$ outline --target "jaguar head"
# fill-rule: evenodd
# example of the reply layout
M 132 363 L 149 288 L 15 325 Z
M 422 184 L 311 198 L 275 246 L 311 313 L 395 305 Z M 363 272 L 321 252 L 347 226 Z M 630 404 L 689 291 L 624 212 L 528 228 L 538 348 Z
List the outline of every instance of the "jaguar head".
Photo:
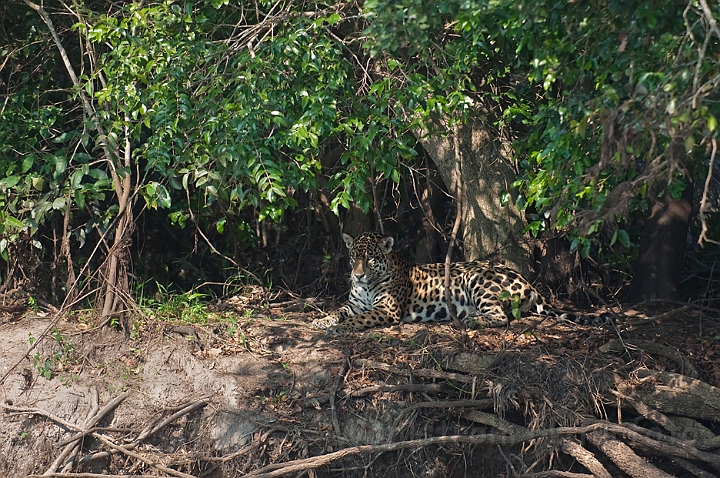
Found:
M 364 233 L 356 238 L 344 233 L 343 239 L 350 252 L 351 279 L 354 284 L 371 284 L 382 278 L 387 274 L 389 266 L 388 265 L 389 260 L 388 256 L 392 250 L 394 240 L 392 237 L 374 233 Z

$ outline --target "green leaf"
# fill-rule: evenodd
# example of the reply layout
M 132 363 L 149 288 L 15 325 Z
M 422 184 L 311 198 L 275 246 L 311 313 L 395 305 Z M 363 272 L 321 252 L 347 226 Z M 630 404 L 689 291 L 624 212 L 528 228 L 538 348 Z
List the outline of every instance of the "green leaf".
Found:
M 707 119 L 707 127 L 710 132 L 713 132 L 717 127 L 717 120 L 714 115 L 709 115 Z
M 156 192 L 158 204 L 163 208 L 168 208 L 172 205 L 172 200 L 168 190 L 163 184 L 156 184 Z
M 16 176 L 11 176 L 1 179 L 0 181 L 0 188 L 4 189 L 11 188 L 18 184 L 20 180 L 20 177 Z
M 52 209 L 57 210 L 62 210 L 65 208 L 66 202 L 66 198 L 64 197 L 58 197 L 53 201 L 52 205 Z
M 10 227 L 15 228 L 21 230 L 25 228 L 25 224 L 23 222 L 16 218 L 12 216 L 7 216 L 5 219 L 5 227 Z
M 25 172 L 29 171 L 33 164 L 35 159 L 35 155 L 33 154 L 28 154 L 24 159 L 22 163 L 21 169 L 22 173 L 27 173 Z
M 630 248 L 631 244 L 631 242 L 628 234 L 626 230 L 621 229 L 617 231 L 618 235 L 618 239 L 623 246 L 627 248 Z
M 75 202 L 77 206 L 79 209 L 83 209 L 85 206 L 85 195 L 83 191 L 79 190 L 80 191 L 76 191 L 74 196 Z
M 342 18 L 339 14 L 335 13 L 323 19 L 327 23 L 332 26 L 337 24 Z
M 84 173 L 82 169 L 78 169 L 72 173 L 70 180 L 70 185 L 72 189 L 78 189 L 80 188 L 82 184 L 82 180 L 84 176 Z

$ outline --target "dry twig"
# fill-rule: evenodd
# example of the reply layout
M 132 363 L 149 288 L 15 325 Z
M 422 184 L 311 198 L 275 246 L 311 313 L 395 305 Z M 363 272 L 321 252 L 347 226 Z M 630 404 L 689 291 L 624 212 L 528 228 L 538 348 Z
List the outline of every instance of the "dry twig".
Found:
M 338 436 L 342 436 L 341 428 L 338 417 L 338 412 L 336 404 L 336 395 L 339 388 L 344 379 L 349 367 L 349 359 L 350 351 L 345 351 L 342 365 L 330 391 L 330 398 L 329 396 L 331 411 L 331 417 L 335 433 Z

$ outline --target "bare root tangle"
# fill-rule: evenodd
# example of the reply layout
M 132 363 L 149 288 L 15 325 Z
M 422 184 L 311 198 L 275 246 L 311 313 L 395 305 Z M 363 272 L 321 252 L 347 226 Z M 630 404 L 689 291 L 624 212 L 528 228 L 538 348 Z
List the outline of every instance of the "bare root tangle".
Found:
M 320 467 L 341 459 L 358 455 L 385 452 L 443 444 L 510 445 L 548 437 L 563 437 L 567 435 L 586 434 L 597 432 L 612 432 L 672 456 L 701 459 L 720 470 L 720 457 L 695 450 L 686 445 L 671 445 L 657 441 L 642 434 L 639 427 L 631 427 L 605 422 L 596 422 L 586 426 L 574 427 L 562 427 L 532 431 L 508 436 L 495 434 L 442 436 L 377 445 L 366 445 L 350 447 L 331 453 L 310 458 L 290 461 L 285 463 L 270 465 L 245 475 L 249 477 L 260 478 L 269 478 Z M 603 445 L 612 458 L 621 450 L 617 443 L 607 443 L 606 434 L 597 434 L 597 442 Z M 650 473 L 651 468 L 641 468 L 639 464 L 632 461 L 633 470 L 645 470 Z M 645 474 L 632 476 L 672 476 L 665 474 Z
M 629 423 L 623 424 L 616 424 L 608 422 L 595 422 L 605 425 L 602 429 L 622 436 L 655 450 L 666 456 L 676 456 L 687 459 L 696 459 L 708 463 L 720 472 L 720 456 L 715 454 L 702 451 L 684 441 Z
M 434 471 L 439 476 L 450 476 L 463 467 L 476 473 L 479 465 L 488 467 L 484 476 L 495 476 L 508 466 L 512 476 L 536 477 L 609 478 L 623 470 L 633 476 L 720 476 L 720 438 L 714 435 L 718 422 L 714 418 L 717 389 L 711 386 L 716 365 L 710 360 L 717 348 L 690 341 L 670 341 L 650 354 L 636 353 L 652 348 L 627 329 L 622 343 L 631 354 L 603 355 L 592 353 L 613 337 L 581 329 L 559 348 L 560 333 L 538 328 L 536 337 L 519 338 L 509 345 L 508 336 L 525 327 L 521 323 L 512 330 L 470 334 L 470 344 L 461 347 L 449 325 L 425 327 L 409 324 L 379 340 L 377 335 L 310 342 L 307 370 L 285 347 L 293 340 L 316 337 L 290 320 L 281 324 L 247 321 L 240 324 L 254 353 L 206 352 L 223 343 L 226 330 L 155 325 L 152 330 L 165 345 L 157 361 L 145 361 L 147 370 L 160 370 L 159 363 L 181 376 L 204 369 L 209 380 L 238 379 L 238 375 L 227 376 L 245 357 L 253 360 L 264 381 L 270 370 L 279 378 L 259 384 L 249 366 L 241 370 L 248 376 L 245 401 L 236 410 L 220 397 L 207 399 L 219 413 L 188 413 L 200 411 L 207 401 L 194 399 L 176 407 L 159 408 L 155 396 L 143 414 L 122 403 L 114 414 L 121 425 L 89 426 L 113 406 L 88 403 L 93 396 L 87 393 L 85 412 L 69 417 L 47 402 L 21 409 L 18 395 L 3 409 L 12 424 L 16 434 L 28 429 L 27 444 L 42 424 L 54 439 L 45 442 L 44 465 L 29 470 L 44 476 L 100 478 L 100 474 L 80 473 L 100 470 L 102 456 L 115 476 L 166 476 L 207 478 L 223 473 L 229 476 L 307 476 L 344 473 L 348 477 L 375 476 L 388 469 L 400 476 Z M 688 372 L 691 364 L 708 383 L 684 375 L 651 371 L 652 364 Z M 162 335 L 170 330 L 202 340 L 202 351 L 175 333 Z M 27 417 L 28 412 L 43 415 L 66 427 L 61 430 L 49 420 Z M 227 392 L 234 398 L 241 387 L 231 383 Z M 179 352 L 192 353 L 192 359 L 180 360 Z M 106 363 L 104 356 L 96 356 L 89 363 Z M 126 416 L 131 414 L 134 425 L 128 428 Z M 692 407 L 696 418 L 684 416 Z M 140 401 L 140 394 L 132 394 L 133 403 Z M 263 346 L 258 337 L 270 337 Z M 179 360 L 169 364 L 168 354 Z
M 119 395 L 98 410 L 97 392 L 93 393 L 94 405 L 82 427 L 74 424 L 41 409 L 17 407 L 3 404 L 4 409 L 17 413 L 34 414 L 46 417 L 64 427 L 77 432 L 73 437 L 62 442 L 65 447 L 46 472 L 42 475 L 30 475 L 35 476 L 108 476 L 110 475 L 79 474 L 65 473 L 71 469 L 74 457 L 81 449 L 75 442 L 88 435 L 93 437 L 108 447 L 109 451 L 95 453 L 79 461 L 83 462 L 88 461 L 116 453 L 122 453 L 127 456 L 136 459 L 169 475 L 181 478 L 195 478 L 194 476 L 169 468 L 154 460 L 133 451 L 141 442 L 177 419 L 206 404 L 206 400 L 199 400 L 185 405 L 178 411 L 159 423 L 155 421 L 144 428 L 133 441 L 126 445 L 122 446 L 115 443 L 106 436 L 89 428 L 94 427 L 99 421 L 128 397 L 129 392 L 125 392 Z M 63 473 L 56 473 L 62 462 L 66 462 Z
M 104 436 L 97 433 L 93 433 L 92 436 L 99 440 L 104 444 L 112 449 L 143 462 L 153 467 L 170 475 L 180 478 L 196 478 L 195 476 L 180 472 L 167 467 L 157 462 L 138 453 L 132 451 L 129 447 L 117 445 Z
M 660 425 L 673 434 L 674 437 L 678 431 L 678 427 L 665 415 L 649 407 L 637 397 L 632 397 L 624 395 L 618 392 L 612 391 L 617 397 L 630 403 L 633 407 L 640 415 L 653 422 Z
M 93 427 L 106 415 L 112 410 L 116 408 L 128 395 L 127 391 L 111 401 L 101 409 L 99 409 L 99 395 L 97 389 L 94 389 L 92 393 L 92 401 L 93 405 L 82 427 L 87 430 Z M 66 444 L 64 449 L 52 464 L 45 474 L 56 472 L 61 464 L 65 462 L 62 471 L 67 472 L 72 468 L 73 463 L 76 459 L 76 455 L 80 452 L 80 444 L 76 442 L 85 436 L 86 432 L 79 432 Z
M 441 408 L 464 409 L 462 408 L 485 409 L 493 409 L 493 401 L 489 399 L 484 400 L 447 400 L 428 402 L 421 402 L 408 407 L 401 411 L 394 421 L 391 431 L 388 437 L 388 443 L 392 441 L 402 430 L 406 428 L 408 416 L 420 409 Z
M 700 478 L 716 478 L 716 474 L 708 472 L 696 466 L 691 462 L 687 460 L 680 458 L 674 458 L 674 462 L 692 474 Z

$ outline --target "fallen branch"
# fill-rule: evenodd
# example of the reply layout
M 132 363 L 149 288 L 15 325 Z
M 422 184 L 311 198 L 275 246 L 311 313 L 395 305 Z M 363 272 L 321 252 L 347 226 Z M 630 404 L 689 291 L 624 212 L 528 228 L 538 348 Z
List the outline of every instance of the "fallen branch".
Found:
M 478 423 L 493 427 L 507 435 L 519 434 L 528 431 L 523 427 L 512 423 L 502 419 L 495 414 L 473 410 L 465 412 L 462 416 L 468 420 Z
M 547 437 L 562 437 L 568 435 L 588 434 L 599 431 L 611 432 L 659 451 L 666 455 L 701 460 L 720 470 L 720 456 L 699 451 L 679 440 L 629 424 L 618 424 L 598 421 L 585 426 L 573 427 L 561 427 L 531 431 L 513 435 L 500 435 L 496 434 L 440 436 L 378 445 L 365 445 L 350 447 L 331 453 L 310 458 L 295 460 L 288 462 L 269 465 L 246 475 L 255 478 L 270 478 L 296 472 L 317 468 L 338 460 L 356 455 L 389 452 L 405 449 L 452 443 L 456 444 L 491 445 L 506 446 Z
M 445 384 L 401 384 L 397 385 L 381 385 L 365 387 L 357 390 L 348 392 L 342 399 L 355 398 L 371 393 L 405 391 L 416 392 L 435 393 L 440 392 L 446 389 Z
M 401 384 L 397 385 L 382 385 L 366 387 L 353 391 L 343 390 L 344 394 L 341 399 L 357 398 L 372 393 L 406 391 L 414 392 L 437 393 L 446 389 L 445 384 Z M 320 405 L 330 402 L 330 394 L 325 394 L 318 396 L 305 398 L 300 402 L 300 406 L 304 408 L 312 407 L 319 409 Z
M 489 399 L 482 399 L 480 400 L 450 400 L 444 401 L 422 402 L 414 404 L 401 411 L 401 414 L 405 414 L 411 411 L 422 408 L 474 408 L 482 410 L 493 408 L 493 400 Z
M 517 476 L 520 478 L 593 478 L 593 475 L 581 473 L 576 473 L 570 472 L 549 470 L 549 471 L 527 474 L 523 474 Z
M 200 399 L 185 406 L 175 413 L 161 422 L 161 423 L 155 426 L 150 430 L 141 432 L 134 441 L 138 443 L 153 435 L 172 422 L 198 408 L 207 404 L 206 399 Z
M 363 367 L 369 368 L 375 370 L 381 370 L 386 372 L 404 376 L 412 377 L 425 378 L 454 381 L 464 383 L 472 383 L 477 378 L 465 374 L 428 369 L 403 369 L 380 362 L 373 361 L 365 359 L 357 359 L 353 361 L 353 365 L 358 368 Z
M 84 437 L 90 435 L 94 432 L 117 433 L 129 434 L 133 432 L 133 430 L 129 428 L 125 428 L 105 427 L 97 426 L 88 429 L 83 432 L 78 434 Z M 77 436 L 73 436 L 62 441 L 54 445 L 55 448 L 59 448 L 64 446 L 70 443 L 76 442 L 78 440 Z
M 135 474 L 131 475 L 111 475 L 107 474 L 85 473 L 49 473 L 51 474 L 35 475 L 28 475 L 28 478 L 102 478 L 167 478 L 166 476 L 142 474 L 140 475 Z
M 668 318 L 674 315 L 684 312 L 690 308 L 690 304 L 683 304 L 681 307 L 674 309 L 669 310 L 660 314 L 654 316 L 636 317 L 626 319 L 624 325 L 628 326 L 645 324 L 650 322 L 654 322 L 659 320 Z M 654 300 L 652 301 L 645 301 L 648 302 L 668 302 L 663 300 Z M 636 309 L 640 305 L 645 303 L 644 301 L 643 303 L 634 305 Z
M 15 412 L 19 414 L 26 414 L 43 416 L 61 425 L 66 428 L 74 431 L 82 433 L 86 431 L 81 427 L 64 419 L 63 419 L 43 410 L 35 408 L 28 408 L 12 406 L 13 405 L 2 404 L 2 407 L 7 410 Z

